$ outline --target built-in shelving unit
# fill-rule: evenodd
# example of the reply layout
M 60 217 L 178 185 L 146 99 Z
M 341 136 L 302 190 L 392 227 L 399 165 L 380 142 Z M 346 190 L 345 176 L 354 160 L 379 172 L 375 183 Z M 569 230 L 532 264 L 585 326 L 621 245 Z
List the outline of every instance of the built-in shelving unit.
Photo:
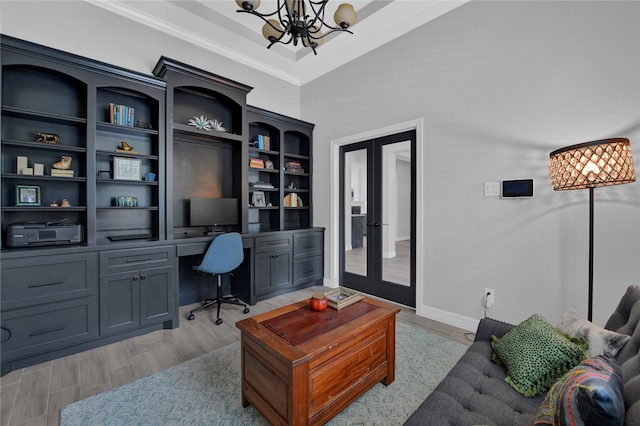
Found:
M 231 281 L 231 289 L 250 303 L 298 288 L 323 283 L 323 230 L 311 228 L 312 124 L 248 106 L 245 101 L 251 87 L 163 57 L 150 76 L 10 37 L 1 35 L 0 140 L 0 267 L 2 286 L 0 344 L 1 374 L 160 329 L 178 327 L 178 305 L 184 294 L 188 304 L 202 299 L 209 287 L 191 274 L 194 256 L 202 256 L 213 236 L 206 227 L 191 227 L 188 207 L 190 198 L 237 198 L 239 223 L 217 231 L 242 231 L 246 257 Z M 197 128 L 188 124 L 195 115 L 217 120 L 224 127 L 213 130 Z M 269 147 L 250 146 L 251 139 L 259 134 L 269 136 Z M 261 158 L 270 168 L 249 168 L 250 158 Z M 296 194 L 302 202 L 297 206 L 285 206 L 285 198 Z M 252 197 L 262 190 L 265 203 L 257 206 Z M 51 173 L 63 158 L 68 171 Z M 58 240 L 58 236 L 79 234 L 79 239 Z M 257 188 L 258 181 L 271 183 L 269 188 Z M 6 238 L 11 227 L 13 242 Z M 14 243 L 19 233 L 22 245 Z M 299 170 L 289 170 L 292 162 Z
M 164 117 L 165 83 L 160 80 L 3 36 L 2 53 L 2 194 L 1 207 L 3 236 L 10 224 L 27 222 L 42 223 L 64 218 L 66 224 L 81 224 L 83 229 L 82 244 L 89 246 L 111 244 L 110 236 L 146 235 L 150 239 L 164 239 L 164 185 L 160 179 L 150 182 L 141 180 L 145 172 L 154 172 L 158 178 L 164 174 Z M 117 156 L 140 161 L 140 173 L 130 181 L 114 180 L 114 160 Z M 135 110 L 131 127 L 111 124 L 110 103 L 127 105 Z M 64 157 L 71 157 L 72 176 L 52 176 L 53 165 Z M 16 169 L 18 156 L 25 157 L 31 174 L 39 164 L 43 168 L 42 175 L 26 174 Z M 119 196 L 136 197 L 139 207 L 116 207 L 115 199 Z M 18 200 L 18 188 L 38 194 L 40 199 Z M 134 147 L 136 154 L 115 152 L 123 140 Z M 38 142 L 36 132 L 53 135 L 58 138 L 51 143 Z M 6 236 L 1 249 L 8 249 Z M 71 207 L 61 207 L 64 199 Z
M 243 159 L 247 158 L 246 97 L 250 87 L 162 56 L 153 73 L 167 81 L 167 161 L 171 166 L 167 177 L 169 183 L 167 203 L 169 207 L 167 219 L 170 238 L 183 238 L 206 234 L 208 229 L 189 225 L 189 199 L 194 198 L 237 198 L 239 223 L 235 230 L 245 232 L 248 197 L 242 189 L 246 178 L 246 166 Z M 189 125 L 189 120 L 200 117 L 215 121 L 221 124 L 224 130 L 205 130 Z
M 311 160 L 313 124 L 281 115 L 255 107 L 248 106 L 249 130 L 249 159 L 260 159 L 266 165 L 268 161 L 274 169 L 260 168 L 249 168 L 248 177 L 248 190 L 251 206 L 248 213 L 248 230 L 254 232 L 288 230 L 308 228 L 312 226 L 311 192 Z M 256 206 L 254 200 L 255 192 L 263 192 L 266 206 Z M 259 139 L 269 139 L 269 149 L 256 148 Z M 263 188 L 270 185 L 274 188 Z

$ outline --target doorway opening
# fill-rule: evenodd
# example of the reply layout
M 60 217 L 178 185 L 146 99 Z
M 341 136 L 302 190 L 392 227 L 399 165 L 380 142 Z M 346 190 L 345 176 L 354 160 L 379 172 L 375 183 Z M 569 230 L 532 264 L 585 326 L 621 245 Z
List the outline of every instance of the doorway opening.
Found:
M 340 146 L 339 211 L 340 285 L 412 307 L 416 305 L 416 130 L 411 130 Z

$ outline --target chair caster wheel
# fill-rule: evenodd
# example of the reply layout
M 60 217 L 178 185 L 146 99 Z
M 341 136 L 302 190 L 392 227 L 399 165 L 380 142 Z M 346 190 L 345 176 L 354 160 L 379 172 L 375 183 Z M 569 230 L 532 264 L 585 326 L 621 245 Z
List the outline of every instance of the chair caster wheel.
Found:
M 249 313 L 250 311 L 250 310 L 248 307 L 244 309 L 243 312 L 245 314 Z
M 195 315 L 193 314 L 191 314 L 186 318 L 190 321 L 194 320 L 195 319 Z
M 216 326 L 217 325 L 219 325 L 223 323 L 223 320 L 219 318 L 215 321 Z

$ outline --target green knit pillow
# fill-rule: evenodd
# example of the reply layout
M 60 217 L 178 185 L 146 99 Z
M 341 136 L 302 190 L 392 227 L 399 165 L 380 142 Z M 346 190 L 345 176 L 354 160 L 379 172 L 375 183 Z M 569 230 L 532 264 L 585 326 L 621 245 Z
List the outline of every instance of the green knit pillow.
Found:
M 526 397 L 532 397 L 550 388 L 557 379 L 577 365 L 586 358 L 587 343 L 584 339 L 578 340 L 576 344 L 555 329 L 541 315 L 535 314 L 529 318 L 513 328 L 500 339 L 492 335 L 493 358 L 496 363 L 504 365 L 507 369 L 507 376 L 504 380 L 518 392 Z

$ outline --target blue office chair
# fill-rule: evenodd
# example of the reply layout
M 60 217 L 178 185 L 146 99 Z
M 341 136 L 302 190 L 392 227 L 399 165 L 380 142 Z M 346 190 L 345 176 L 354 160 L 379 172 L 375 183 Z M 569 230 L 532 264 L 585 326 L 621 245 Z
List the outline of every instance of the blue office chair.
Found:
M 217 277 L 217 295 L 216 299 L 208 299 L 200 306 L 191 311 L 188 320 L 195 319 L 194 311 L 195 312 L 216 304 L 217 306 L 217 316 L 216 325 L 220 325 L 223 321 L 220 317 L 220 304 L 225 303 L 243 306 L 245 314 L 250 312 L 249 307 L 234 296 L 223 296 L 221 281 L 221 275 L 229 273 L 238 267 L 242 262 L 244 258 L 242 239 L 240 233 L 226 233 L 218 236 L 211 243 L 200 265 L 192 267 L 194 270 L 207 273 Z

